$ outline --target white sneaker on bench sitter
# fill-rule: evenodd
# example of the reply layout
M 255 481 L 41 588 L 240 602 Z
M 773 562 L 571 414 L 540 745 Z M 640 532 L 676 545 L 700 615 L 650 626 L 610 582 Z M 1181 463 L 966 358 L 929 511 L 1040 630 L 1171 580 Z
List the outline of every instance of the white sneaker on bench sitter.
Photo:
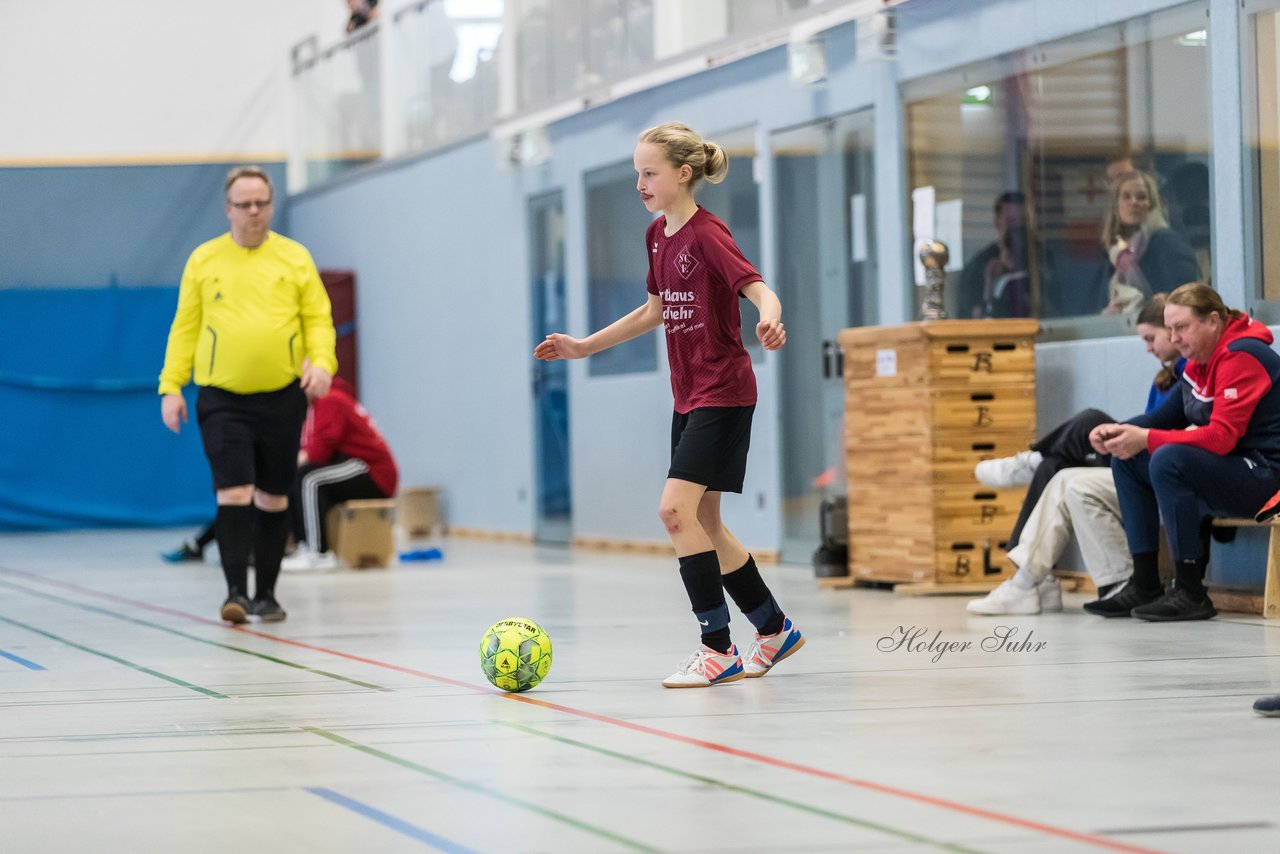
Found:
M 975 468 L 975 478 L 984 485 L 994 488 L 1010 488 L 1030 484 L 1035 471 L 1043 460 L 1041 452 L 1027 450 L 1009 457 L 980 461 Z
M 1045 612 L 1054 612 L 1063 610 L 1061 586 L 1055 577 L 1050 576 L 1031 589 L 1024 587 L 1013 579 L 1006 580 L 985 597 L 968 602 L 965 609 L 972 614 L 992 616 L 1015 615 L 1035 615 Z

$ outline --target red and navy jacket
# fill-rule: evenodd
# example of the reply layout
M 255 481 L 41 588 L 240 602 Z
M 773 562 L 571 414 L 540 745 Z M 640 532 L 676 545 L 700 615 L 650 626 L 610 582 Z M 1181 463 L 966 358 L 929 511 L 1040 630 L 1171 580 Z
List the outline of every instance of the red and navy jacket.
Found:
M 1183 444 L 1204 449 L 1219 455 L 1234 454 L 1247 457 L 1259 464 L 1280 467 L 1280 355 L 1270 348 L 1274 337 L 1263 324 L 1245 316 L 1229 320 L 1220 339 L 1206 364 L 1188 360 L 1181 381 L 1181 395 L 1171 395 L 1155 410 L 1127 422 L 1149 429 L 1147 450 L 1152 452 L 1167 444 Z
M 367 412 L 354 398 L 352 387 L 340 378 L 335 377 L 328 394 L 312 402 L 303 430 L 302 448 L 311 463 L 321 466 L 329 463 L 336 454 L 363 461 L 368 467 L 370 477 L 386 496 L 394 496 L 398 483 L 398 471 L 388 446 Z

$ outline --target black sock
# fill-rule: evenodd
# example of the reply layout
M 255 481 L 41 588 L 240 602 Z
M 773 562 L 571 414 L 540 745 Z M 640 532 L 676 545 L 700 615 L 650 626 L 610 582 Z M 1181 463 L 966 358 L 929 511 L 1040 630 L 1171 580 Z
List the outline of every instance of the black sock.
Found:
M 251 537 L 253 508 L 249 505 L 218 505 L 215 526 L 222 566 L 228 589 L 228 595 L 247 595 L 247 568 Z
M 1196 599 L 1202 599 L 1208 594 L 1203 583 L 1204 572 L 1208 561 L 1204 559 L 1177 561 L 1176 566 L 1175 583 L 1177 588 L 1186 592 Z
M 1162 587 L 1159 574 L 1158 559 L 1158 552 L 1145 552 L 1132 555 L 1134 568 L 1130 581 L 1134 584 L 1135 588 L 1145 593 L 1159 592 Z
M 729 627 L 729 613 L 721 584 L 720 568 L 716 552 L 713 550 L 679 558 L 681 577 L 692 605 L 692 609 L 701 627 L 701 639 L 703 644 L 720 653 L 728 653 L 732 645 Z
M 759 573 L 758 568 L 752 556 L 748 555 L 747 561 L 738 569 L 721 577 L 723 587 L 738 607 L 761 635 L 773 635 L 780 631 L 784 620 L 784 616 Z
M 215 539 L 216 533 L 216 524 L 211 521 L 200 533 L 194 542 L 196 549 L 202 552 L 207 545 Z
M 288 510 L 268 512 L 255 507 L 254 560 L 256 578 L 255 591 L 255 599 L 261 599 L 274 595 L 274 589 L 280 570 L 280 565 L 291 524 Z

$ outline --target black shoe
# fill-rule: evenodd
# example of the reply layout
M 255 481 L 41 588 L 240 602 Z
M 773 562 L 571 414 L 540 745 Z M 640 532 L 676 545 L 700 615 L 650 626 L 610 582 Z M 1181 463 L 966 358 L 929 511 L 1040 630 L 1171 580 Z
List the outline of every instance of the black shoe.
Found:
M 1180 588 L 1175 587 L 1158 600 L 1134 608 L 1132 612 L 1133 617 L 1149 621 L 1170 621 L 1201 620 L 1213 618 L 1217 612 L 1207 594 L 1198 597 Z
M 1159 588 L 1144 590 L 1130 581 L 1114 590 L 1104 597 L 1086 604 L 1082 607 L 1086 612 L 1104 617 L 1112 618 L 1129 617 L 1135 608 L 1149 604 L 1161 598 L 1162 592 Z
M 201 550 L 191 543 L 184 541 L 178 548 L 161 554 L 162 560 L 169 563 L 192 562 L 201 562 L 203 559 L 203 554 Z
M 1257 713 L 1265 716 L 1280 717 L 1280 695 L 1261 698 L 1254 703 L 1253 708 Z
M 233 593 L 223 603 L 220 614 L 221 618 L 225 621 L 236 624 L 242 624 L 247 622 L 247 616 L 251 610 L 252 606 L 248 599 L 241 594 Z
M 263 622 L 280 622 L 286 620 L 287 614 L 271 594 L 254 599 L 250 605 L 249 613 L 257 617 Z

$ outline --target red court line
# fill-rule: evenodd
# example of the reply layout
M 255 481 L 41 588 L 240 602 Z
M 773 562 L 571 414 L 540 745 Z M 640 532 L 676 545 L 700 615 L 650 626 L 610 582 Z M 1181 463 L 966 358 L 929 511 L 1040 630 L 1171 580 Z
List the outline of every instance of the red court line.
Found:
M 1157 851 L 965 804 L 753 752 L 539 699 L 521 694 L 511 694 L 492 687 L 467 682 L 239 626 L 228 626 L 225 622 L 206 618 L 185 612 L 6 567 L 0 567 L 0 573 L 17 575 L 43 583 L 73 590 L 89 595 L 269 640 L 481 693 L 485 693 L 629 730 L 838 783 L 1024 829 L 1078 842 L 1099 848 L 1133 854 L 1162 854 Z

